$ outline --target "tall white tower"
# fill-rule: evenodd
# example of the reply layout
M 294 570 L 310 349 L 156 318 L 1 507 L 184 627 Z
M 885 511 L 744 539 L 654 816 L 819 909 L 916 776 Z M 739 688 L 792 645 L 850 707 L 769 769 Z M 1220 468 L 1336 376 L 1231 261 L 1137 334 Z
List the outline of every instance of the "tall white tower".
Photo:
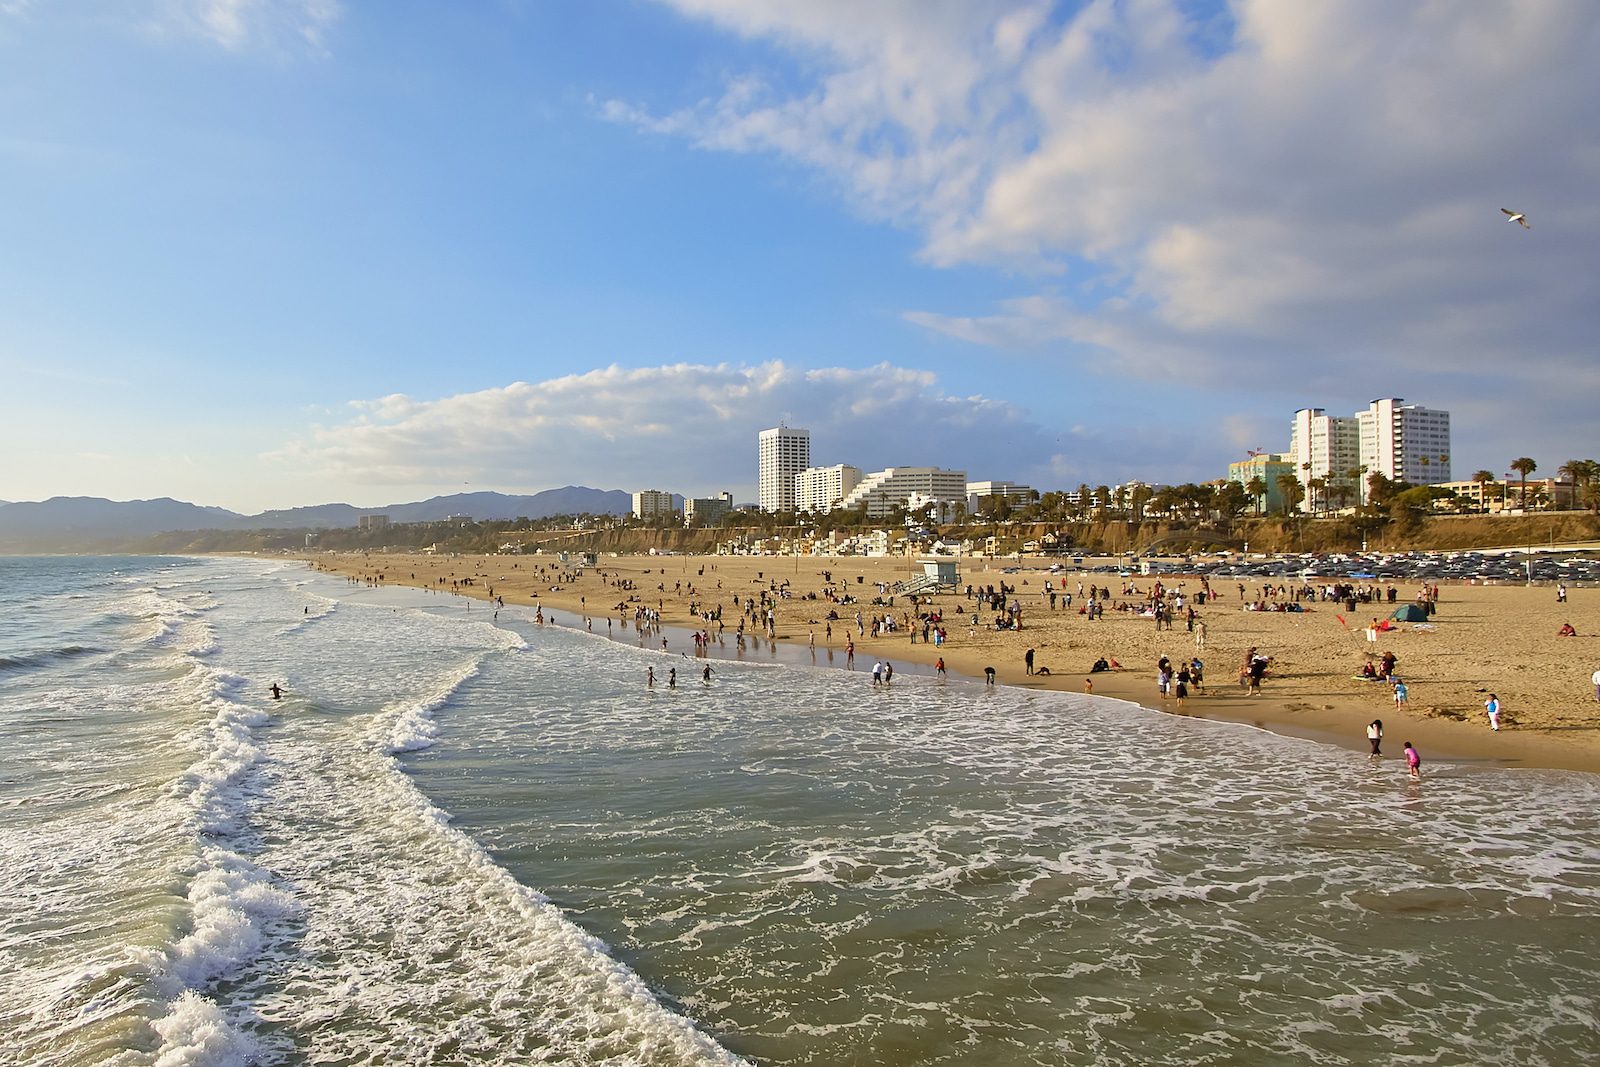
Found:
M 758 436 L 759 478 L 759 506 L 767 512 L 792 511 L 795 507 L 795 476 L 810 466 L 810 436 L 808 430 L 788 427 L 780 423 L 778 427 L 760 431 Z
M 1450 454 L 1450 417 L 1447 411 L 1406 404 L 1399 397 L 1373 400 L 1366 411 L 1359 412 L 1361 462 L 1371 471 L 1415 485 L 1436 484 L 1451 481 Z

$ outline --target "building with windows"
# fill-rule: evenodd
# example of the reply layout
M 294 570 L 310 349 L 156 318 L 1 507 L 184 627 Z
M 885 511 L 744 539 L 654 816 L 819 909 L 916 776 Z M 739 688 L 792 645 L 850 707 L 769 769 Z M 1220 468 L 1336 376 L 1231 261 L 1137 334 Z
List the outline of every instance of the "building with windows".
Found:
M 828 467 L 809 467 L 795 475 L 794 502 L 795 510 L 805 512 L 827 512 L 838 506 L 861 481 L 863 476 L 859 468 L 845 463 Z
M 714 526 L 733 510 L 733 495 L 728 492 L 723 492 L 712 498 L 691 498 L 684 501 L 684 526 Z
M 1368 473 L 1380 473 L 1389 478 L 1415 485 L 1443 484 L 1451 481 L 1450 458 L 1450 417 L 1447 411 L 1406 404 L 1399 397 L 1373 400 L 1367 409 L 1356 416 L 1359 428 L 1359 461 Z M 1362 501 L 1366 499 L 1367 488 L 1364 478 L 1360 487 Z
M 1354 499 L 1360 475 L 1357 469 L 1360 464 L 1359 429 L 1357 417 L 1328 416 L 1322 408 L 1307 408 L 1296 411 L 1292 426 L 1290 447 L 1285 456 L 1293 466 L 1293 472 L 1306 489 L 1299 508 L 1308 513 L 1328 508 L 1335 488 L 1339 495 Z M 1310 488 L 1313 479 L 1326 479 L 1330 484 L 1319 492 Z
M 1283 454 L 1263 452 L 1229 465 L 1228 480 L 1240 483 L 1251 493 L 1252 510 L 1265 515 L 1284 511 L 1284 493 L 1279 480 L 1283 475 L 1292 474 L 1299 478 L 1300 473 Z M 1258 478 L 1265 484 L 1265 488 L 1258 496 L 1251 491 L 1251 483 Z
M 905 506 L 915 493 L 923 500 L 965 504 L 967 493 L 966 472 L 930 467 L 893 467 L 865 476 L 843 500 L 840 506 L 848 510 L 865 505 L 869 516 L 880 517 L 899 507 Z
M 389 516 L 385 514 L 367 514 L 358 517 L 358 528 L 363 531 L 371 531 L 385 529 L 389 524 Z
M 760 431 L 758 437 L 759 507 L 768 512 L 791 511 L 795 509 L 795 477 L 810 466 L 810 435 L 808 430 L 788 427 L 782 424 L 777 427 Z
M 643 490 L 632 494 L 632 514 L 637 518 L 646 520 L 673 515 L 675 510 L 672 493 L 656 490 Z
M 1034 489 L 1025 485 L 1008 481 L 988 480 L 967 482 L 967 505 L 969 513 L 977 513 L 982 498 L 991 497 L 1000 497 L 1013 506 L 1025 506 L 1035 499 Z

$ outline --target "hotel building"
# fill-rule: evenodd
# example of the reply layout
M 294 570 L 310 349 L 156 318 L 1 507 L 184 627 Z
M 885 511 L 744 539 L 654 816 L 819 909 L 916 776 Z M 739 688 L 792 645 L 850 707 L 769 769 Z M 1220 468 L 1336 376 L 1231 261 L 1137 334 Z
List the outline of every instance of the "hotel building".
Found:
M 868 475 L 842 500 L 841 508 L 852 509 L 865 505 L 869 516 L 880 517 L 905 504 L 916 494 L 922 500 L 965 504 L 967 491 L 966 472 L 930 467 L 894 467 Z
M 1405 404 L 1401 398 L 1375 399 L 1365 411 L 1358 413 L 1360 463 L 1371 473 L 1380 473 L 1389 478 L 1415 485 L 1441 484 L 1451 481 L 1450 460 L 1450 415 L 1446 411 Z M 1363 481 L 1360 497 L 1365 501 L 1367 488 Z

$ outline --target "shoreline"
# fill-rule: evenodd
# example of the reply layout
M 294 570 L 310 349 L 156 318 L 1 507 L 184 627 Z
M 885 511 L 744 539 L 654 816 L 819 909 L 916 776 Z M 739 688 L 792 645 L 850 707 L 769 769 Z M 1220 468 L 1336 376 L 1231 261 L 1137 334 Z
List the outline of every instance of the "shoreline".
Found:
M 1412 741 L 1428 761 L 1600 773 L 1600 704 L 1575 714 L 1536 716 L 1518 683 L 1527 663 L 1475 677 L 1460 669 L 1461 650 L 1441 648 L 1434 630 L 1394 635 L 1414 702 L 1404 710 L 1394 706 L 1387 686 L 1341 678 L 1336 657 L 1358 658 L 1367 649 L 1333 605 L 1315 605 L 1303 613 L 1244 612 L 1231 579 L 1217 583 L 1218 600 L 1203 609 L 1207 646 L 1195 654 L 1193 637 L 1182 628 L 1159 632 L 1140 618 L 1109 615 L 1091 623 L 1071 609 L 1048 610 L 1041 580 L 1054 577 L 1057 589 L 1076 589 L 1079 580 L 1108 586 L 1126 581 L 1113 575 L 998 568 L 975 560 L 962 585 L 1010 584 L 1025 604 L 1021 631 L 971 630 L 962 593 L 932 597 L 930 606 L 945 613 L 946 645 L 913 643 L 904 631 L 875 637 L 856 628 L 855 612 L 909 617 L 905 598 L 873 606 L 878 582 L 907 577 L 912 565 L 904 559 L 683 556 L 617 556 L 585 570 L 545 556 L 445 556 L 308 553 L 295 556 L 317 569 L 364 583 L 404 585 L 488 601 L 492 591 L 506 603 L 612 625 L 590 631 L 623 642 L 633 633 L 631 611 L 644 605 L 658 612 L 671 650 L 695 658 L 689 634 L 709 628 L 716 658 L 756 661 L 733 653 L 739 619 L 731 598 L 771 596 L 777 624 L 771 659 L 844 668 L 846 631 L 856 646 L 856 670 L 869 675 L 874 659 L 887 658 L 901 674 L 933 675 L 935 659 L 944 658 L 948 672 L 979 683 L 992 665 L 999 684 L 1035 690 L 1082 692 L 1089 677 L 1095 693 L 1168 714 L 1237 723 L 1365 753 L 1365 725 L 1372 719 L 1384 720 L 1384 757 L 1396 758 L 1404 741 Z M 1482 625 L 1482 605 L 1524 600 L 1538 589 L 1467 585 L 1442 587 L 1439 619 Z M 1156 696 L 1155 658 L 1202 655 L 1208 678 L 1203 695 L 1191 696 L 1184 706 Z M 1245 696 L 1235 684 L 1236 654 L 1246 645 L 1281 652 L 1260 696 Z M 1496 691 L 1507 705 L 1506 729 L 1494 734 L 1467 701 L 1479 691 Z M 1427 657 L 1439 658 L 1449 671 L 1463 706 L 1428 703 L 1436 687 Z M 1086 664 L 1106 651 L 1125 668 L 1091 675 L 1067 667 Z M 689 605 L 723 607 L 722 629 L 689 615 Z M 818 594 L 828 588 L 862 592 L 856 602 L 841 606 Z M 1036 648 L 1036 662 L 1050 673 L 1028 675 L 1020 658 L 1025 648 Z M 1167 586 L 1196 588 L 1197 579 L 1163 574 Z M 769 639 L 752 628 L 746 633 L 754 651 Z M 1589 637 L 1580 650 L 1600 659 L 1600 643 Z M 830 639 L 825 635 L 829 608 L 840 612 Z M 1381 609 L 1358 605 L 1357 620 Z M 618 607 L 630 622 L 617 634 Z M 774 588 L 791 592 L 788 599 L 773 597 Z M 1492 667 L 1481 652 L 1475 667 Z M 829 572 L 846 576 L 825 584 Z M 778 646 L 798 652 L 779 656 Z

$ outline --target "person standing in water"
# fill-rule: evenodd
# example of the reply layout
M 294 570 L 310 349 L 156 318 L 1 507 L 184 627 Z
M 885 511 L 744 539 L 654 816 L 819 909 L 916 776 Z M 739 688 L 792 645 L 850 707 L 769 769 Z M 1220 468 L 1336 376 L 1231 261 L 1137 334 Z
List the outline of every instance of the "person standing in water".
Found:
M 1420 756 L 1409 740 L 1403 745 L 1410 778 L 1420 780 Z
M 647 688 L 653 688 L 655 681 L 653 666 L 647 668 Z
M 1365 730 L 1371 747 L 1371 756 L 1381 756 L 1380 746 L 1383 735 L 1383 725 L 1381 720 L 1374 719 Z
M 713 670 L 708 663 L 703 669 L 702 676 L 703 684 L 707 685 L 711 685 L 711 679 L 713 672 Z
M 280 700 L 282 696 L 283 691 L 277 683 L 273 683 L 269 688 L 273 700 Z

